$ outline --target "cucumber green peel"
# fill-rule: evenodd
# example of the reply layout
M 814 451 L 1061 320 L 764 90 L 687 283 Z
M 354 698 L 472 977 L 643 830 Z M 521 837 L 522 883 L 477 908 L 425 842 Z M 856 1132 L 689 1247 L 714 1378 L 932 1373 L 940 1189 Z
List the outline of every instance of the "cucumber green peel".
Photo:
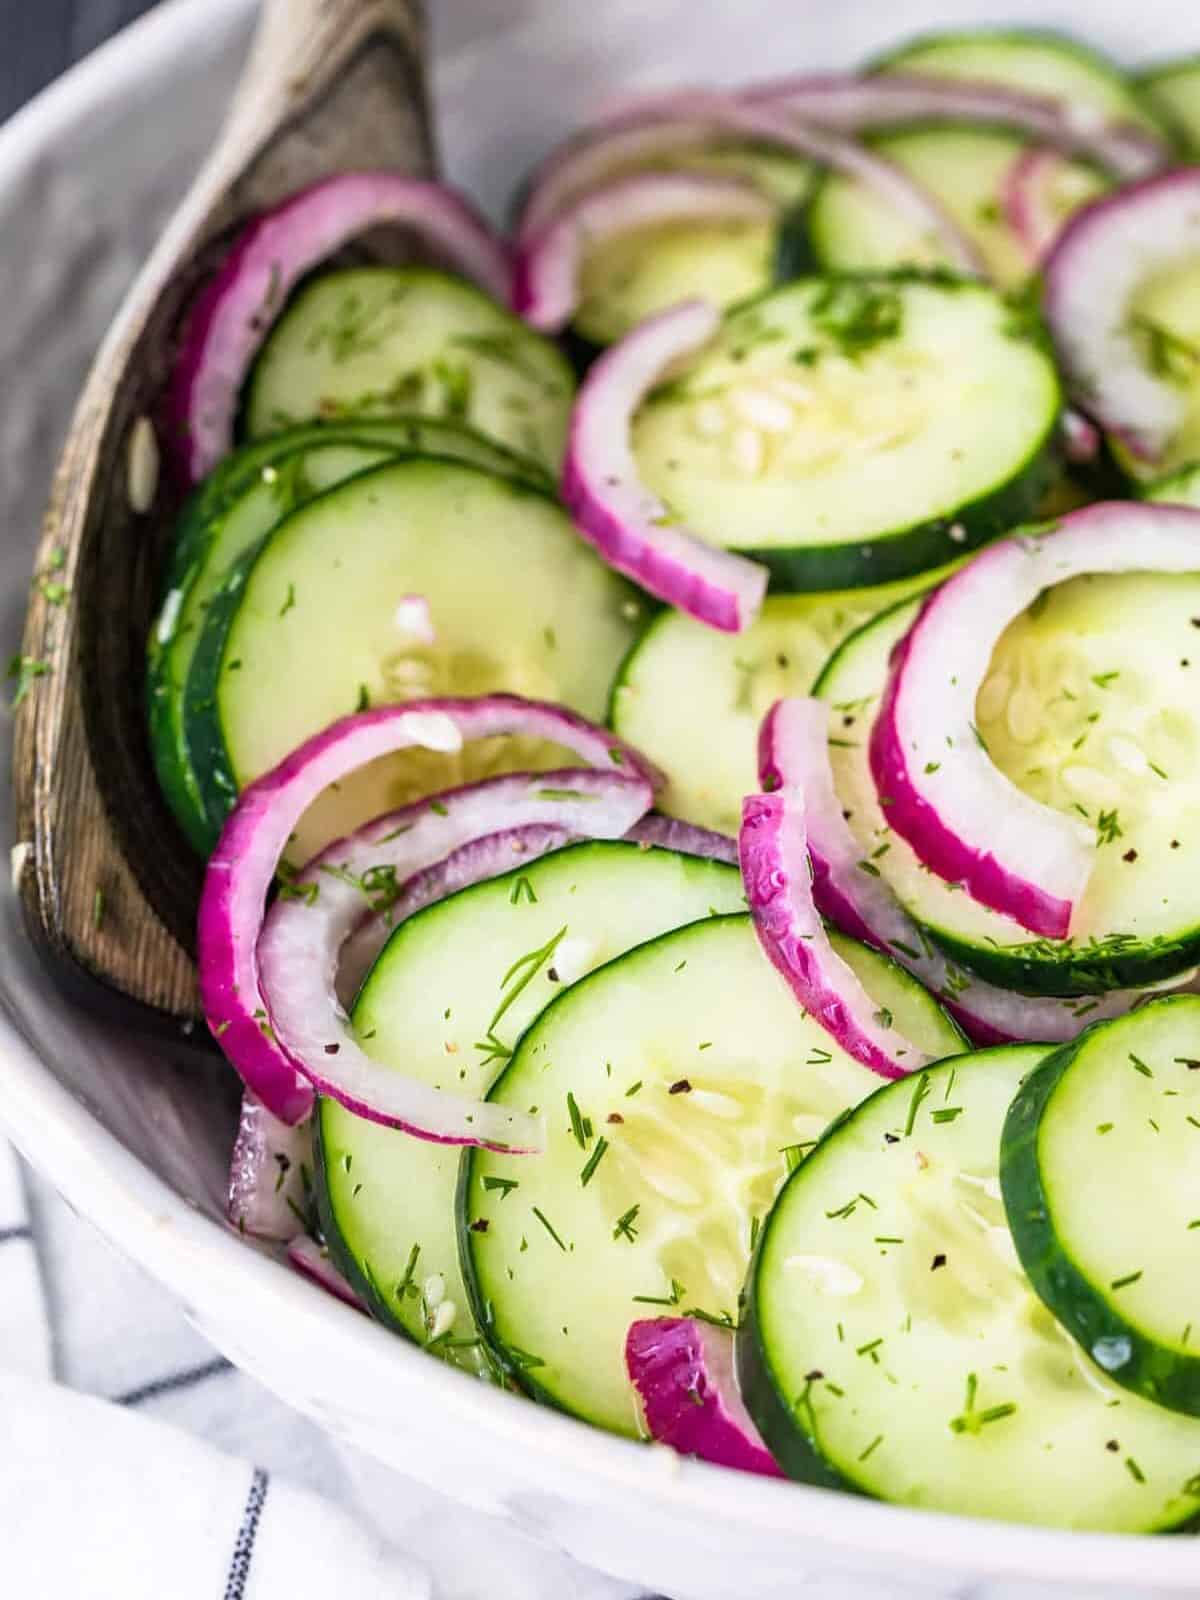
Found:
M 1050 1056 L 1024 1083 L 1006 1117 L 1001 1148 L 1001 1179 L 1007 1217 L 1023 1267 L 1044 1303 L 1111 1380 L 1172 1410 L 1200 1416 L 1200 1201 L 1189 1179 L 1196 1170 L 1200 1136 L 1200 998 L 1180 995 L 1152 1001 L 1126 1017 L 1094 1027 Z

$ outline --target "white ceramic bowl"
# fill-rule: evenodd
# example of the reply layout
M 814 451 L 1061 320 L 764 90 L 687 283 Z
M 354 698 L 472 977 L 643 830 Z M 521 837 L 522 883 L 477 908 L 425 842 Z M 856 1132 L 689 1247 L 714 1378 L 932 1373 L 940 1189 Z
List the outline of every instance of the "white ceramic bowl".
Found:
M 198 1326 L 232 1358 L 339 1437 L 462 1500 L 497 1511 L 584 1561 L 684 1600 L 764 1600 L 801 1591 L 849 1600 L 915 1595 L 997 1600 L 1046 1592 L 1122 1598 L 1194 1591 L 1200 1566 L 1192 1541 L 1056 1533 L 907 1511 L 833 1493 L 735 1475 L 604 1435 L 546 1409 L 471 1382 L 321 1295 L 223 1226 L 220 1211 L 230 1125 L 213 1080 L 67 1006 L 48 983 L 25 942 L 11 895 L 4 895 L 0 952 L 0 1121 L 73 1206 L 179 1297 Z M 33 540 L 55 450 L 86 361 L 117 297 L 211 136 L 246 43 L 249 0 L 172 0 L 60 82 L 0 132 L 0 357 L 6 377 L 0 421 L 0 625 L 14 647 L 26 596 Z M 590 0 L 584 29 L 577 8 L 542 0 L 443 0 L 434 84 L 448 170 L 496 206 L 517 171 L 619 82 L 736 76 L 853 61 L 917 28 L 987 20 L 991 6 L 932 0 L 890 5 L 850 0 L 831 6 L 760 0 L 704 7 L 672 0 Z M 1132 61 L 1200 49 L 1200 17 L 1178 0 L 1147 0 L 1103 10 L 1084 0 L 1003 0 L 1009 20 L 1067 26 Z

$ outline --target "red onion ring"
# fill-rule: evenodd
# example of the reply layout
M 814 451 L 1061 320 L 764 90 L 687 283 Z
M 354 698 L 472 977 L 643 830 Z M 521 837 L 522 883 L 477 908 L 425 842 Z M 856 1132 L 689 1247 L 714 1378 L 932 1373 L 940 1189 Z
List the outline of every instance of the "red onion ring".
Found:
M 326 1250 L 306 1234 L 299 1234 L 288 1243 L 287 1258 L 294 1269 L 337 1299 L 365 1314 L 366 1308 L 349 1283 L 333 1265 Z
M 759 941 L 768 958 L 789 984 L 803 1008 L 822 1025 L 849 1055 L 885 1078 L 896 1078 L 927 1064 L 932 1058 L 899 1033 L 874 1003 L 851 968 L 834 950 L 814 903 L 807 843 L 805 803 L 801 789 L 791 787 L 745 797 L 738 849 L 747 900 Z
M 667 506 L 642 483 L 630 441 L 630 423 L 639 403 L 673 362 L 702 348 L 718 329 L 721 314 L 706 301 L 689 300 L 645 321 L 606 351 L 589 369 L 573 407 L 561 489 L 562 498 L 578 529 L 607 562 L 650 593 L 715 628 L 736 633 L 753 621 L 765 594 L 768 577 L 765 567 L 708 543 L 673 520 Z
M 715 135 L 744 139 L 787 151 L 864 182 L 923 231 L 934 231 L 951 265 L 968 274 L 985 275 L 979 253 L 936 200 L 893 163 L 835 132 L 804 124 L 772 105 L 746 103 L 734 95 L 692 91 L 671 98 L 662 109 L 652 109 L 617 118 L 553 154 L 534 175 L 518 225 L 518 244 L 524 246 L 557 217 L 574 196 L 608 179 L 615 167 L 634 162 L 642 163 L 710 143 Z
M 888 72 L 864 76 L 829 74 L 786 78 L 752 85 L 742 92 L 745 100 L 785 109 L 817 125 L 854 134 L 917 123 L 980 122 L 1010 129 L 1050 145 L 1061 154 L 1093 159 L 1121 180 L 1139 179 L 1171 163 L 1171 151 L 1163 140 L 1133 124 L 1109 121 L 1093 109 L 999 85 L 927 75 Z
M 1151 371 L 1129 320 L 1129 307 L 1140 284 L 1181 259 L 1200 255 L 1200 167 L 1186 168 L 1127 187 L 1080 210 L 1065 226 L 1045 264 L 1045 314 L 1068 384 L 1086 412 L 1142 459 L 1152 462 L 1163 457 L 1186 414 L 1186 397 L 1168 377 Z
M 972 897 L 1044 937 L 1063 938 L 1069 934 L 1071 915 L 1089 877 L 1095 847 L 1091 828 L 1024 795 L 992 762 L 974 732 L 974 701 L 1003 630 L 1047 588 L 1077 576 L 1137 571 L 1188 572 L 1200 570 L 1200 512 L 1184 507 L 1113 501 L 1082 508 L 1047 529 L 1036 529 L 988 546 L 928 598 L 914 625 L 894 654 L 890 678 L 870 739 L 871 768 L 879 794 L 888 796 L 888 824 L 938 876 L 961 884 Z
M 510 292 L 510 267 L 505 247 L 466 199 L 441 184 L 382 172 L 341 173 L 314 184 L 250 221 L 241 231 L 216 274 L 201 291 L 189 313 L 167 395 L 167 436 L 177 453 L 187 483 L 203 478 L 232 447 L 234 417 L 240 388 L 274 318 L 299 280 L 356 236 L 376 225 L 395 222 L 413 230 L 454 267 L 504 304 Z
M 651 802 L 655 773 L 639 755 L 608 732 L 557 706 L 501 694 L 477 699 L 439 699 L 381 708 L 345 718 L 312 738 L 244 792 L 225 826 L 206 873 L 199 914 L 198 951 L 201 1003 L 211 1031 L 249 1088 L 282 1120 L 293 1124 L 308 1114 L 315 1086 L 361 1115 L 438 1140 L 513 1144 L 515 1130 L 535 1134 L 527 1119 L 411 1084 L 403 1075 L 369 1060 L 349 1031 L 331 990 L 340 940 L 332 945 L 318 985 L 287 1022 L 306 1038 L 312 1024 L 318 1027 L 317 1059 L 296 1057 L 279 1036 L 263 988 L 258 948 L 265 902 L 287 841 L 303 812 L 326 787 L 376 757 L 416 745 L 447 751 L 467 740 L 514 732 L 568 747 L 605 774 L 604 795 L 629 799 L 617 832 L 623 832 Z M 480 815 L 472 789 L 451 808 L 432 797 L 424 819 L 396 841 L 420 842 L 426 856 L 406 855 L 413 871 L 496 823 L 494 814 Z M 525 814 L 520 820 L 549 820 L 545 809 L 554 802 L 542 795 L 536 818 Z M 562 803 L 551 819 L 567 820 Z M 342 939 L 352 930 L 358 915 L 345 928 Z
M 531 824 L 507 829 L 471 841 L 408 880 L 387 912 L 377 915 L 368 912 L 343 947 L 339 964 L 337 992 L 348 1000 L 356 994 L 367 971 L 394 928 L 420 910 L 474 884 L 502 874 L 581 840 L 561 826 Z M 737 865 L 737 843 L 729 837 L 651 812 L 636 823 L 623 837 L 646 848 L 654 846 Z M 405 813 L 397 813 L 392 820 L 396 824 Z
M 794 785 L 804 793 L 814 901 L 821 913 L 847 934 L 887 954 L 919 980 L 949 1009 L 977 1045 L 1017 1042 L 1066 1043 L 1093 1022 L 1125 1014 L 1144 994 L 1138 990 L 1115 991 L 1101 998 L 1033 998 L 1004 990 L 956 968 L 927 937 L 896 899 L 883 877 L 861 871 L 862 850 L 847 823 L 836 793 L 828 751 L 829 706 L 819 699 L 796 697 L 777 702 L 765 718 L 759 735 L 759 776 L 765 790 Z
M 671 1446 L 679 1453 L 724 1466 L 772 1477 L 783 1477 L 740 1398 L 733 1363 L 733 1333 L 686 1316 L 636 1321 L 629 1327 L 625 1348 L 626 1369 L 639 1397 L 646 1429 L 652 1439 Z
M 306 1195 L 302 1174 L 305 1165 L 312 1171 L 312 1133 L 307 1121 L 292 1126 L 273 1116 L 249 1090 L 243 1096 L 238 1130 L 231 1158 L 227 1207 L 228 1218 L 240 1233 L 285 1243 L 303 1230 Z
M 751 185 L 739 179 L 689 173 L 651 172 L 616 178 L 569 201 L 540 232 L 527 238 L 519 247 L 514 274 L 513 308 L 535 328 L 556 333 L 572 320 L 580 300 L 580 273 L 585 250 L 592 244 L 636 228 L 687 221 L 772 221 L 776 208 Z
M 685 854 L 722 861 L 736 866 L 738 862 L 737 842 L 726 835 L 657 813 L 648 813 L 629 830 L 626 837 L 647 847 L 655 846 Z

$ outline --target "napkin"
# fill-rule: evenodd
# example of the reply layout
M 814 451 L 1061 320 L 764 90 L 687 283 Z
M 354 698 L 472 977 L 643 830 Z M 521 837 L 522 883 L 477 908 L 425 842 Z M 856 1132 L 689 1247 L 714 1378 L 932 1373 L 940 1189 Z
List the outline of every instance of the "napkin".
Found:
M 346 1451 L 219 1355 L 186 1322 L 167 1294 L 141 1276 L 20 1163 L 0 1141 L 0 1593 L 97 1600 L 263 1600 L 334 1593 L 367 1600 L 642 1600 L 642 1593 L 582 1568 L 496 1520 L 470 1510 Z M 387 1528 L 373 1528 L 361 1489 L 371 1504 L 387 1506 Z

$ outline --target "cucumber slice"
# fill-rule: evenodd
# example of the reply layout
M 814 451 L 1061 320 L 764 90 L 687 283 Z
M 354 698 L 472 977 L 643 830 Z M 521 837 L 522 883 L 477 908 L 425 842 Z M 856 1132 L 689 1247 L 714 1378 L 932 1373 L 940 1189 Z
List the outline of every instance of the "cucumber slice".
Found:
M 722 222 L 662 224 L 630 230 L 586 250 L 580 273 L 580 303 L 572 324 L 576 332 L 597 347 L 617 341 L 641 320 L 695 295 L 726 308 L 761 292 L 773 283 L 778 233 L 772 222 L 726 221 Z
M 987 128 L 921 128 L 872 140 L 872 148 L 908 173 L 932 194 L 977 247 L 992 279 L 1005 289 L 1021 286 L 1032 273 L 1029 252 L 1006 219 L 1004 187 L 1026 144 L 1019 136 Z M 876 271 L 905 266 L 942 267 L 950 265 L 937 241 L 917 229 L 861 181 L 830 173 L 821 183 L 808 210 L 809 235 L 815 258 L 825 271 Z M 1055 193 L 1063 222 L 1074 212 L 1112 187 L 1102 174 L 1082 162 L 1064 162 Z
M 1187 505 L 1200 508 L 1200 461 L 1152 484 L 1144 492 L 1144 497 L 1152 501 Z
M 710 914 L 738 911 L 743 904 L 740 874 L 729 865 L 623 842 L 578 844 L 455 894 L 401 923 L 378 958 L 353 1008 L 356 1029 L 372 1036 L 372 1053 L 415 1077 L 471 1095 L 484 1095 L 518 1039 L 564 985 L 646 939 Z M 430 1343 L 439 1306 L 451 1305 L 452 1324 L 437 1337 L 438 1351 L 473 1370 L 490 1370 L 467 1299 L 459 1263 L 454 1207 L 461 1149 L 424 1142 L 357 1118 L 327 1099 L 318 1108 L 317 1194 L 325 1237 L 337 1265 L 380 1319 L 422 1344 Z
M 424 451 L 537 480 L 538 470 L 466 428 L 434 420 L 417 418 L 361 424 L 350 433 L 333 425 L 296 429 L 239 453 L 214 490 L 189 504 L 177 530 L 161 607 L 148 643 L 147 704 L 151 750 L 163 794 L 194 848 L 204 850 L 209 834 L 199 783 L 193 771 L 186 743 L 183 710 L 184 688 L 209 602 L 229 567 L 286 515 L 317 494 L 400 451 Z
M 831 593 L 768 596 L 755 623 L 739 635 L 720 634 L 677 611 L 665 609 L 653 618 L 622 666 L 610 702 L 610 723 L 621 736 L 645 753 L 668 774 L 668 785 L 658 796 L 657 807 L 671 815 L 730 834 L 739 831 L 742 796 L 757 788 L 757 741 L 760 722 L 777 698 L 807 694 L 834 646 L 871 617 L 909 595 L 941 580 L 950 569 L 893 584 Z
M 185 689 L 186 736 L 213 838 L 238 791 L 311 735 L 357 707 L 437 695 L 509 691 L 560 702 L 592 718 L 603 716 L 608 687 L 646 609 L 634 590 L 594 556 L 553 500 L 527 485 L 449 461 L 413 456 L 359 475 L 303 506 L 233 565 L 210 605 Z M 416 797 L 498 772 L 571 763 L 556 746 L 508 739 L 472 742 L 456 757 L 415 750 L 370 765 L 316 802 L 289 851 L 298 863 L 359 823 Z M 431 646 L 416 639 L 397 622 L 398 602 L 411 593 L 425 597 L 437 638 Z
M 592 345 L 603 346 L 621 337 L 639 321 L 686 298 L 697 295 L 728 307 L 762 292 L 780 277 L 780 227 L 745 223 L 707 224 L 691 223 L 636 229 L 586 251 L 581 269 L 581 301 L 573 323 L 574 330 Z M 779 204 L 781 221 L 809 194 L 813 179 L 812 165 L 780 152 L 735 142 L 721 142 L 706 150 L 687 150 L 655 160 L 615 164 L 610 177 L 642 171 L 674 170 L 745 179 Z
M 762 561 L 783 590 L 824 590 L 887 582 L 938 566 L 998 533 L 1032 509 L 1054 475 L 1054 436 L 1061 399 L 1058 380 L 1039 331 L 985 285 L 896 277 L 801 280 L 729 313 L 716 340 L 680 375 L 651 395 L 634 419 L 634 450 L 642 477 L 679 517 L 703 536 Z
M 714 917 L 646 943 L 580 981 L 548 1008 L 525 1034 L 489 1099 L 505 1104 L 540 1107 L 548 1122 L 547 1151 L 534 1161 L 473 1151 L 464 1166 L 461 1219 L 467 1277 L 479 1318 L 502 1365 L 533 1395 L 618 1433 L 637 1435 L 640 1426 L 622 1352 L 629 1322 L 670 1307 L 733 1322 L 756 1224 L 802 1147 L 878 1082 L 801 1009 L 759 950 L 748 915 Z M 883 976 L 897 1024 L 933 1053 L 953 1048 L 953 1030 L 928 994 L 873 952 L 843 942 L 870 991 Z
M 244 399 L 244 427 L 249 438 L 258 438 L 305 419 L 349 421 L 368 416 L 413 412 L 462 422 L 557 474 L 574 386 L 569 366 L 557 348 L 467 282 L 423 267 L 351 269 L 319 275 L 297 293 L 272 329 L 249 377 Z
M 1047 1307 L 1113 1382 L 1173 1410 L 1200 1416 L 1200 1277 L 1196 1272 L 1200 1227 L 1195 1189 L 1196 1140 L 1200 1135 L 1200 998 L 1174 995 L 1156 1000 L 1128 1016 L 1095 1027 L 1051 1056 L 1026 1081 L 1007 1114 L 1001 1151 L 1001 1179 L 1008 1222 L 1024 1269 Z
M 1194 158 L 1200 157 L 1200 55 L 1168 63 L 1142 73 L 1137 81 L 1143 95 L 1168 127 L 1177 133 L 1184 154 Z
M 1071 37 L 1043 29 L 984 28 L 967 32 L 948 31 L 921 36 L 875 63 L 875 70 L 935 75 L 1009 86 L 1026 92 L 1056 98 L 1078 109 L 1091 108 L 1108 118 L 1135 123 L 1161 135 L 1166 130 L 1149 103 L 1129 81 L 1115 63 L 1101 53 Z
M 1002 636 L 977 703 L 976 726 L 998 768 L 1024 791 L 1099 828 L 1102 839 L 1071 940 L 1032 939 L 1012 920 L 979 905 L 923 867 L 906 843 L 891 835 L 870 774 L 867 744 L 875 707 L 886 678 L 889 652 L 916 615 L 911 603 L 884 614 L 844 643 L 820 677 L 816 692 L 840 710 L 842 742 L 830 748 L 837 789 L 856 835 L 909 912 L 952 958 L 999 985 L 1034 994 L 1079 996 L 1176 977 L 1200 958 L 1200 885 L 1187 863 L 1200 848 L 1197 826 L 1200 732 L 1193 681 L 1200 670 L 1200 576 L 1129 575 L 1077 579 L 1048 591 Z
M 1151 277 L 1140 286 L 1130 302 L 1128 324 L 1143 353 L 1147 365 L 1156 376 L 1167 378 L 1187 399 L 1183 419 L 1163 457 L 1149 464 L 1135 455 L 1116 438 L 1110 439 L 1110 448 L 1123 471 L 1137 483 L 1172 474 L 1200 460 L 1200 257 L 1194 257 Z
M 1045 1054 L 1041 1046 L 979 1051 L 882 1087 L 827 1135 L 793 1175 L 764 1226 L 748 1289 L 746 1323 L 737 1338 L 737 1361 L 743 1399 L 780 1465 L 797 1478 L 854 1488 L 902 1504 L 1029 1523 L 1128 1532 L 1177 1527 L 1200 1512 L 1200 1425 L 1120 1389 L 1097 1370 L 1037 1299 L 1017 1262 L 1001 1201 L 998 1174 L 1001 1131 L 1013 1094 Z

